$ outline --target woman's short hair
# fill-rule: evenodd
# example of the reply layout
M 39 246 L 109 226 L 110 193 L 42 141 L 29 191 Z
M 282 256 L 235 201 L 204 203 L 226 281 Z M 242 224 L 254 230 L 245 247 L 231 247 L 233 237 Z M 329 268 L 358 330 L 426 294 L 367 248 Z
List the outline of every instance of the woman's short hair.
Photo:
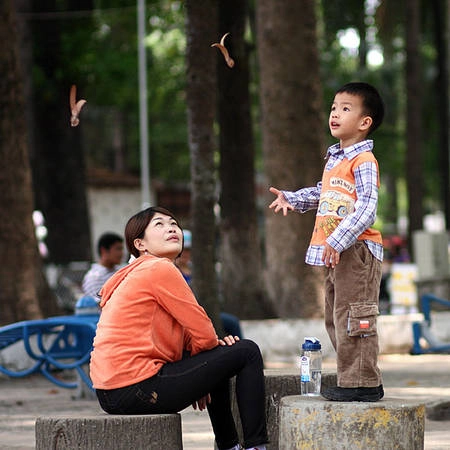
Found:
M 180 223 L 179 222 L 172 212 L 162 207 L 154 206 L 141 211 L 130 218 L 125 227 L 125 241 L 129 253 L 137 258 L 140 256 L 139 251 L 134 245 L 135 239 L 141 239 L 144 237 L 145 231 L 149 223 L 156 213 L 160 213 L 168 216 L 175 220 L 180 228 L 181 229 Z

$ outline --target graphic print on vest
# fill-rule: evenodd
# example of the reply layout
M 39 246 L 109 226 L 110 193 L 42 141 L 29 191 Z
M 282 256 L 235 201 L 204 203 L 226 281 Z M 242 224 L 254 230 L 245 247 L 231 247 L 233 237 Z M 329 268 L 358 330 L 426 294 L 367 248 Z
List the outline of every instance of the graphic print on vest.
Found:
M 342 219 L 354 211 L 355 200 L 351 195 L 355 189 L 355 185 L 344 179 L 335 177 L 330 178 L 330 189 L 323 191 L 321 195 L 317 212 L 317 216 L 323 218 L 319 221 L 319 225 L 327 238 L 331 234 L 332 234 Z M 345 193 L 341 191 L 347 191 L 349 194 Z M 335 190 L 332 188 L 338 188 Z

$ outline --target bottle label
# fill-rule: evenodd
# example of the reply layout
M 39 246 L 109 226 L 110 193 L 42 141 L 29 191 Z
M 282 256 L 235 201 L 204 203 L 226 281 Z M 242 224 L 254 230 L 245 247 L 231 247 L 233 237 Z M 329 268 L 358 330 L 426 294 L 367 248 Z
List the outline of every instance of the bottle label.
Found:
M 311 381 L 310 374 L 310 357 L 306 356 L 302 356 L 300 361 L 301 369 L 301 382 L 307 382 Z

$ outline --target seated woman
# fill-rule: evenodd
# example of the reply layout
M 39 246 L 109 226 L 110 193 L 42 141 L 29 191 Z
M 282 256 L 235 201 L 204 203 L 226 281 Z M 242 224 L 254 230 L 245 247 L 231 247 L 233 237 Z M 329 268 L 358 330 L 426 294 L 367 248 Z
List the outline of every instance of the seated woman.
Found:
M 259 348 L 254 342 L 229 335 L 219 340 L 211 321 L 196 299 L 174 262 L 183 249 L 182 229 L 173 214 L 164 208 L 151 207 L 130 218 L 125 229 L 125 239 L 128 250 L 136 259 L 113 275 L 105 284 L 100 292 L 102 311 L 98 325 L 91 359 L 90 372 L 99 402 L 104 411 L 111 414 L 153 414 L 176 413 L 191 405 L 208 411 L 219 450 L 241 449 L 231 411 L 230 379 L 236 375 L 236 394 L 243 431 L 245 448 L 265 450 L 267 441 L 263 364 Z

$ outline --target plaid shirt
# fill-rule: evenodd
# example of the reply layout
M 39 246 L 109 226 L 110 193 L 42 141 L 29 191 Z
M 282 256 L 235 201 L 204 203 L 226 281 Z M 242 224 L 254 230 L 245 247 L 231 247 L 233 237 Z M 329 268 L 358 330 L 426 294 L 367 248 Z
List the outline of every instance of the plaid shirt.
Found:
M 375 221 L 378 199 L 378 170 L 376 164 L 368 162 L 358 166 L 355 171 L 355 186 L 357 194 L 357 200 L 355 204 L 355 211 L 344 218 L 336 229 L 327 239 L 327 243 L 333 247 L 336 251 L 341 252 L 353 245 L 361 233 L 372 226 Z M 312 209 L 317 209 L 321 193 L 322 181 L 314 187 L 304 188 L 294 192 L 288 191 L 282 191 L 287 201 L 293 206 L 296 211 L 303 213 Z M 335 144 L 328 148 L 327 155 L 328 160 L 324 170 L 329 170 L 337 165 L 345 158 L 350 160 L 360 153 L 373 150 L 373 140 L 365 140 L 346 148 L 341 149 L 339 144 Z M 305 260 L 307 264 L 320 266 L 324 264 L 322 260 L 323 246 L 311 245 L 308 249 Z M 383 246 L 372 241 L 364 240 L 370 251 L 378 260 L 383 261 Z

